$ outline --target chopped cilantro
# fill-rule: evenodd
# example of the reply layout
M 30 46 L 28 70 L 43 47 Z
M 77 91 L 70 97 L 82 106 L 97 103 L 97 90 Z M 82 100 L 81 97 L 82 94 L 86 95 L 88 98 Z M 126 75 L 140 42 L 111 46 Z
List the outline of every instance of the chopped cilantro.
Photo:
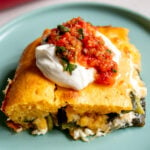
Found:
M 79 35 L 79 39 L 82 40 L 84 37 L 83 30 L 84 29 L 80 28 L 78 30 Z
M 67 58 L 63 57 L 62 59 L 61 57 L 63 68 L 64 71 L 67 71 L 68 66 L 69 62 Z
M 63 70 L 66 71 L 67 71 L 71 74 L 73 70 L 75 70 L 77 66 L 75 64 L 71 64 L 67 58 L 68 57 L 64 56 L 64 54 L 62 53 L 67 52 L 66 48 L 62 46 L 56 46 L 56 55 L 60 58 L 61 58 L 62 63 L 63 67 Z
M 62 62 L 64 71 L 68 71 L 71 75 L 72 73 L 72 71 L 76 69 L 77 65 L 73 64 L 72 64 L 67 60 L 69 59 L 63 58 L 62 57 Z
M 77 68 L 77 65 L 69 63 L 68 65 L 68 69 L 67 72 L 68 70 L 70 74 L 73 73 L 71 72 Z
M 60 32 L 60 34 L 63 34 L 70 31 L 71 30 L 67 27 L 63 25 L 58 25 L 57 27 Z
M 62 46 L 56 46 L 56 55 L 58 56 L 64 54 L 62 53 L 66 51 L 66 48 Z
M 112 51 L 108 49 L 106 49 L 107 52 L 112 53 Z
M 118 71 L 116 69 L 112 69 L 112 72 L 116 73 Z

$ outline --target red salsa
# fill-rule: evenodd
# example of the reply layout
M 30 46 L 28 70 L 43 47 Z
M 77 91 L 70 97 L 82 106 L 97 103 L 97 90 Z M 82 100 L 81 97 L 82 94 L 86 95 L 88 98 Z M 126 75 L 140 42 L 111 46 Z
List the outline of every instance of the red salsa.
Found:
M 91 23 L 85 21 L 79 17 L 78 18 L 74 18 L 71 20 L 58 26 L 50 31 L 50 35 L 48 37 L 47 42 L 56 46 L 56 55 L 60 57 L 62 59 L 62 63 L 65 71 L 69 71 L 70 72 L 76 68 L 76 63 L 77 63 L 87 68 L 91 68 L 91 67 L 95 68 L 96 72 L 95 77 L 95 82 L 99 84 L 108 85 L 112 85 L 115 81 L 115 77 L 117 74 L 117 64 L 114 60 L 113 62 L 113 57 L 114 53 L 105 45 L 103 40 L 100 36 L 96 36 L 96 32 L 98 31 L 97 27 L 92 25 Z

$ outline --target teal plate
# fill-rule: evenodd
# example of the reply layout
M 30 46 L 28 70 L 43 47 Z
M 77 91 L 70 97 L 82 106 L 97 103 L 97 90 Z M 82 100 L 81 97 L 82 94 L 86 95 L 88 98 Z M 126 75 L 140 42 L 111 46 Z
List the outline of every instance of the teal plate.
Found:
M 142 77 L 146 84 L 148 89 L 150 88 L 149 69 L 149 62 L 150 52 L 149 48 L 150 40 L 150 24 L 149 19 L 131 11 L 125 9 L 98 3 L 70 3 L 64 4 L 51 6 L 34 11 L 17 19 L 6 25 L 0 29 L 0 92 L 5 87 L 7 78 L 13 75 L 18 62 L 20 56 L 24 48 L 32 41 L 36 38 L 41 35 L 42 31 L 46 28 L 51 28 L 74 17 L 80 16 L 86 20 L 91 22 L 96 25 L 110 25 L 114 26 L 125 27 L 130 30 L 129 36 L 131 41 L 140 51 L 142 55 Z M 43 136 L 34 136 L 30 135 L 27 131 L 17 134 L 13 132 L 7 128 L 4 122 L 4 116 L 1 112 L 0 117 L 0 150 L 8 150 L 12 149 L 17 150 L 46 150 L 50 149 L 61 150 L 63 149 L 68 150 L 82 149 L 83 150 L 117 150 L 119 149 L 124 150 L 128 149 L 137 150 L 150 150 L 150 111 L 150 107 L 149 94 L 146 99 L 147 103 L 147 110 L 146 125 L 141 128 L 132 128 L 122 129 L 114 132 L 104 137 L 99 137 L 89 142 L 74 141 L 64 132 L 55 129 Z M 0 102 L 3 98 L 2 92 L 0 94 Z

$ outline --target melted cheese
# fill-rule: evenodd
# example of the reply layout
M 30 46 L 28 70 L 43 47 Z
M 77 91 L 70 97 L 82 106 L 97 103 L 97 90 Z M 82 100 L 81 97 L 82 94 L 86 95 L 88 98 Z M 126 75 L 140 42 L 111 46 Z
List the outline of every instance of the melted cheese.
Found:
M 70 74 L 67 72 L 63 71 L 63 67 L 59 59 L 55 54 L 55 46 L 52 44 L 46 44 L 44 45 L 38 46 L 36 49 L 36 64 L 37 66 L 47 78 L 51 80 L 58 85 L 63 87 L 70 88 L 77 90 L 80 90 L 87 86 L 90 83 L 94 81 L 94 74 L 95 70 L 93 68 L 87 69 L 85 67 L 78 65 L 77 64 L 77 68 Z

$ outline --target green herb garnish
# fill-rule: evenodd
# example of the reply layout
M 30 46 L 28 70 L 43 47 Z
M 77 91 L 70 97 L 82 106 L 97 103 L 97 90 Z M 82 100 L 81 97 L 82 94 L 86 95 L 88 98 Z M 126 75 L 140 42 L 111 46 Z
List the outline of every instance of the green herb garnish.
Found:
M 84 39 L 83 29 L 81 28 L 78 29 L 79 37 L 77 37 L 81 40 Z
M 61 57 L 63 68 L 64 71 L 67 71 L 67 69 L 69 62 L 67 58 L 63 57 L 62 59 Z
M 60 32 L 60 34 L 63 34 L 70 31 L 71 30 L 67 27 L 63 25 L 58 25 L 57 27 Z
M 112 69 L 112 72 L 117 73 L 117 70 L 116 69 Z
M 68 52 L 67 51 L 65 47 L 61 46 L 56 46 L 56 55 L 60 58 L 61 58 L 62 63 L 63 67 L 63 70 L 66 71 L 68 71 L 71 75 L 72 73 L 72 71 L 76 69 L 75 68 L 78 66 L 74 64 L 71 64 L 67 58 L 64 53 Z
M 108 49 L 106 49 L 107 52 L 112 53 L 112 51 Z
M 65 47 L 61 46 L 56 46 L 56 55 L 59 56 L 63 54 L 63 53 L 67 51 Z
M 68 61 L 69 60 L 65 58 L 61 58 L 62 60 L 63 67 L 64 71 L 68 71 L 71 75 L 72 73 L 72 71 L 76 69 L 77 65 L 73 64 L 72 64 Z
M 68 65 L 67 72 L 68 70 L 71 75 L 72 71 L 76 69 L 77 67 L 77 65 L 69 63 Z

